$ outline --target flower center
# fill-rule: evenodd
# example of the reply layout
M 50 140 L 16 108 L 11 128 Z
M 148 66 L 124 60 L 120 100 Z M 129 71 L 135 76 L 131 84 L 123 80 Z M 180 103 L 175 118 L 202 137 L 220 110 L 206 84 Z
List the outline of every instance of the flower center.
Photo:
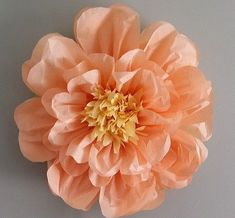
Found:
M 101 141 L 103 146 L 107 146 L 108 144 L 113 143 L 115 153 L 118 152 L 120 147 L 124 142 L 129 142 L 136 143 L 138 138 L 136 134 L 136 124 L 138 123 L 137 114 L 140 108 L 140 107 L 133 95 L 125 95 L 115 90 L 104 90 L 98 87 L 93 95 L 93 100 L 88 103 L 85 108 L 83 112 L 84 117 L 83 122 L 87 121 L 89 126 L 94 127 L 91 136 L 98 141 Z

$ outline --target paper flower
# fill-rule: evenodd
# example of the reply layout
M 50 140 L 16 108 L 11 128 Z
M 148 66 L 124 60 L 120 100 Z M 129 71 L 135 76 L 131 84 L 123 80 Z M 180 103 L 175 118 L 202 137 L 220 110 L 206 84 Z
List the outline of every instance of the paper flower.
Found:
M 15 114 L 15 120 L 19 129 L 19 140 L 20 148 L 24 156 L 34 162 L 48 162 L 48 170 L 47 174 L 49 185 L 54 194 L 61 197 L 66 203 L 77 209 L 86 210 L 98 199 L 104 216 L 109 217 L 117 217 L 157 207 L 164 200 L 164 190 L 171 188 L 181 188 L 187 186 L 191 180 L 193 175 L 200 165 L 207 158 L 207 149 L 202 143 L 211 136 L 211 85 L 197 67 L 198 63 L 198 53 L 193 43 L 185 36 L 177 32 L 171 24 L 164 22 L 155 22 L 140 33 L 140 26 L 137 12 L 123 5 L 115 5 L 109 8 L 102 7 L 85 9 L 76 16 L 74 27 L 76 41 L 57 34 L 49 34 L 42 38 L 36 46 L 30 59 L 23 64 L 23 82 L 37 95 L 17 107 Z

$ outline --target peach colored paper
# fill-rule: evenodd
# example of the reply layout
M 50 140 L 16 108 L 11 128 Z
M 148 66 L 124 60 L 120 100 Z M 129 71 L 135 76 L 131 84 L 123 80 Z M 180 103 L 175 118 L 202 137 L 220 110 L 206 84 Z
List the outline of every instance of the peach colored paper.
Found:
M 17 107 L 15 111 L 15 119 L 19 132 L 19 142 L 21 151 L 26 158 L 34 162 L 48 162 L 47 174 L 49 186 L 54 194 L 61 197 L 65 202 L 76 209 L 87 210 L 98 200 L 104 216 L 110 218 L 131 214 L 141 210 L 149 210 L 157 207 L 164 201 L 164 191 L 168 189 L 185 187 L 189 184 L 194 174 L 207 156 L 207 150 L 203 143 L 211 137 L 211 131 L 212 89 L 211 84 L 198 68 L 198 52 L 194 44 L 185 36 L 177 32 L 174 26 L 166 22 L 155 22 L 141 32 L 138 13 L 124 5 L 114 5 L 109 8 L 98 7 L 85 9 L 76 16 L 74 23 L 75 41 L 59 34 L 50 34 L 43 37 L 37 44 L 30 59 L 23 64 L 22 71 L 23 80 L 36 96 L 26 101 Z M 126 111 L 121 111 L 124 106 L 128 108 L 128 118 Z M 112 95 L 121 100 L 111 100 Z M 109 133 L 113 127 L 116 134 Z M 115 109 L 115 117 L 110 115 Z M 137 108 L 132 112 L 133 105 Z M 109 119 L 113 122 L 108 126 Z M 109 110 L 114 103 L 114 109 Z

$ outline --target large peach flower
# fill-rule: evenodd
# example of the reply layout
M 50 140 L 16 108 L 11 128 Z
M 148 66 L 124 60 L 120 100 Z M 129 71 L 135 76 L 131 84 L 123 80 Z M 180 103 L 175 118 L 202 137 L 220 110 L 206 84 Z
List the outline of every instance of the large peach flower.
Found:
M 109 8 L 102 7 L 85 9 L 76 16 L 74 27 L 76 42 L 59 34 L 49 34 L 42 38 L 36 46 L 30 59 L 23 64 L 23 82 L 37 95 L 17 107 L 15 114 L 15 120 L 19 129 L 19 140 L 20 148 L 24 156 L 34 162 L 48 162 L 48 170 L 47 175 L 50 188 L 55 195 L 59 196 L 68 204 L 76 209 L 87 210 L 98 198 L 104 217 L 117 217 L 157 207 L 164 200 L 164 190 L 170 188 L 182 188 L 189 184 L 193 175 L 200 165 L 207 158 L 207 150 L 203 144 L 211 135 L 211 85 L 197 67 L 198 63 L 198 53 L 193 43 L 185 36 L 177 32 L 171 24 L 164 22 L 155 22 L 140 33 L 140 25 L 137 13 L 128 7 L 121 5 L 115 5 Z

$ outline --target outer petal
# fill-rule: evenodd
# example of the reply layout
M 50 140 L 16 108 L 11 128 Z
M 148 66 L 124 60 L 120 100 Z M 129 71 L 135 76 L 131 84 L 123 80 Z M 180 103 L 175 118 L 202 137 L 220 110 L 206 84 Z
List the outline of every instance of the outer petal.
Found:
M 179 68 L 179 69 L 170 75 L 168 79 L 174 84 L 174 87 L 176 92 L 178 96 L 176 98 L 172 98 L 171 103 L 172 106 L 170 110 L 172 111 L 177 110 L 191 110 L 195 108 L 196 110 L 210 95 L 212 90 L 210 81 L 207 81 L 202 72 L 198 69 L 197 68 L 188 66 L 188 67 Z
M 61 197 L 64 201 L 72 207 L 78 209 L 84 210 L 88 210 L 96 200 L 99 192 L 99 189 L 93 186 L 90 181 L 88 175 L 88 171 L 87 171 L 82 174 L 78 176 L 71 176 L 66 173 L 62 168 L 60 164 L 55 161 L 49 168 L 47 173 L 48 181 L 50 187 L 54 194 Z
M 182 121 L 180 128 L 203 141 L 206 141 L 211 137 L 212 133 L 212 98 L 210 95 L 205 101 L 196 107 L 192 110 L 187 112 L 187 115 Z
M 180 129 L 174 136 L 172 142 L 171 150 L 168 157 L 166 154 L 166 160 L 163 159 L 163 166 L 161 166 L 161 163 L 157 164 L 154 168 L 159 174 L 160 179 L 162 184 L 167 187 L 174 188 L 181 188 L 187 186 L 191 179 L 193 175 L 201 164 L 207 157 L 207 148 L 203 145 L 201 141 L 182 131 Z
M 185 36 L 176 32 L 175 28 L 171 24 L 164 22 L 156 22 L 151 25 L 144 30 L 141 36 L 140 43 L 140 48 L 144 49 L 149 59 L 154 61 L 158 63 L 166 72 L 171 72 L 175 70 L 180 67 L 187 66 L 198 66 L 198 53 L 196 48 L 194 44 Z
M 191 67 L 184 67 L 179 69 L 170 75 L 169 79 L 174 85 L 176 93 L 176 97 L 173 97 L 172 99 L 170 111 L 179 111 L 179 110 L 183 112 L 183 119 L 180 128 L 198 138 L 204 141 L 209 139 L 211 135 L 211 131 L 212 113 L 212 90 L 210 81 L 207 81 L 202 72 L 200 72 L 197 68 Z
M 88 53 L 105 53 L 117 58 L 129 50 L 133 49 L 138 47 L 139 33 L 139 22 L 137 13 L 131 9 L 123 5 L 115 5 L 109 8 L 97 7 L 99 8 L 91 8 L 84 11 L 80 16 L 76 18 L 75 23 L 75 35 L 79 43 L 84 50 Z
M 78 44 L 77 44 L 71 39 L 62 36 L 58 34 L 50 34 L 43 37 L 37 44 L 33 52 L 32 56 L 30 60 L 26 61 L 22 67 L 22 73 L 23 79 L 26 85 L 34 92 L 39 95 L 42 95 L 47 89 L 54 88 L 65 88 L 66 86 L 62 75 L 65 69 L 71 68 L 73 66 L 77 63 L 81 61 L 84 57 L 83 53 Z
M 56 153 L 51 151 L 44 145 L 43 140 L 44 136 L 47 132 L 53 125 L 55 121 L 52 117 L 47 114 L 41 103 L 40 98 L 32 98 L 20 105 L 16 108 L 14 116 L 16 124 L 19 129 L 19 140 L 20 148 L 24 156 L 31 161 L 40 162 L 46 161 L 51 159 L 55 157 Z
M 126 185 L 122 178 L 121 174 L 116 174 L 113 178 L 110 183 L 106 186 L 101 188 L 100 196 L 99 200 L 103 215 L 107 217 L 112 218 L 131 214 L 136 212 L 140 210 L 152 209 L 160 205 L 164 198 L 163 193 L 158 186 L 154 177 L 153 177 L 147 181 L 139 183 L 133 187 Z

